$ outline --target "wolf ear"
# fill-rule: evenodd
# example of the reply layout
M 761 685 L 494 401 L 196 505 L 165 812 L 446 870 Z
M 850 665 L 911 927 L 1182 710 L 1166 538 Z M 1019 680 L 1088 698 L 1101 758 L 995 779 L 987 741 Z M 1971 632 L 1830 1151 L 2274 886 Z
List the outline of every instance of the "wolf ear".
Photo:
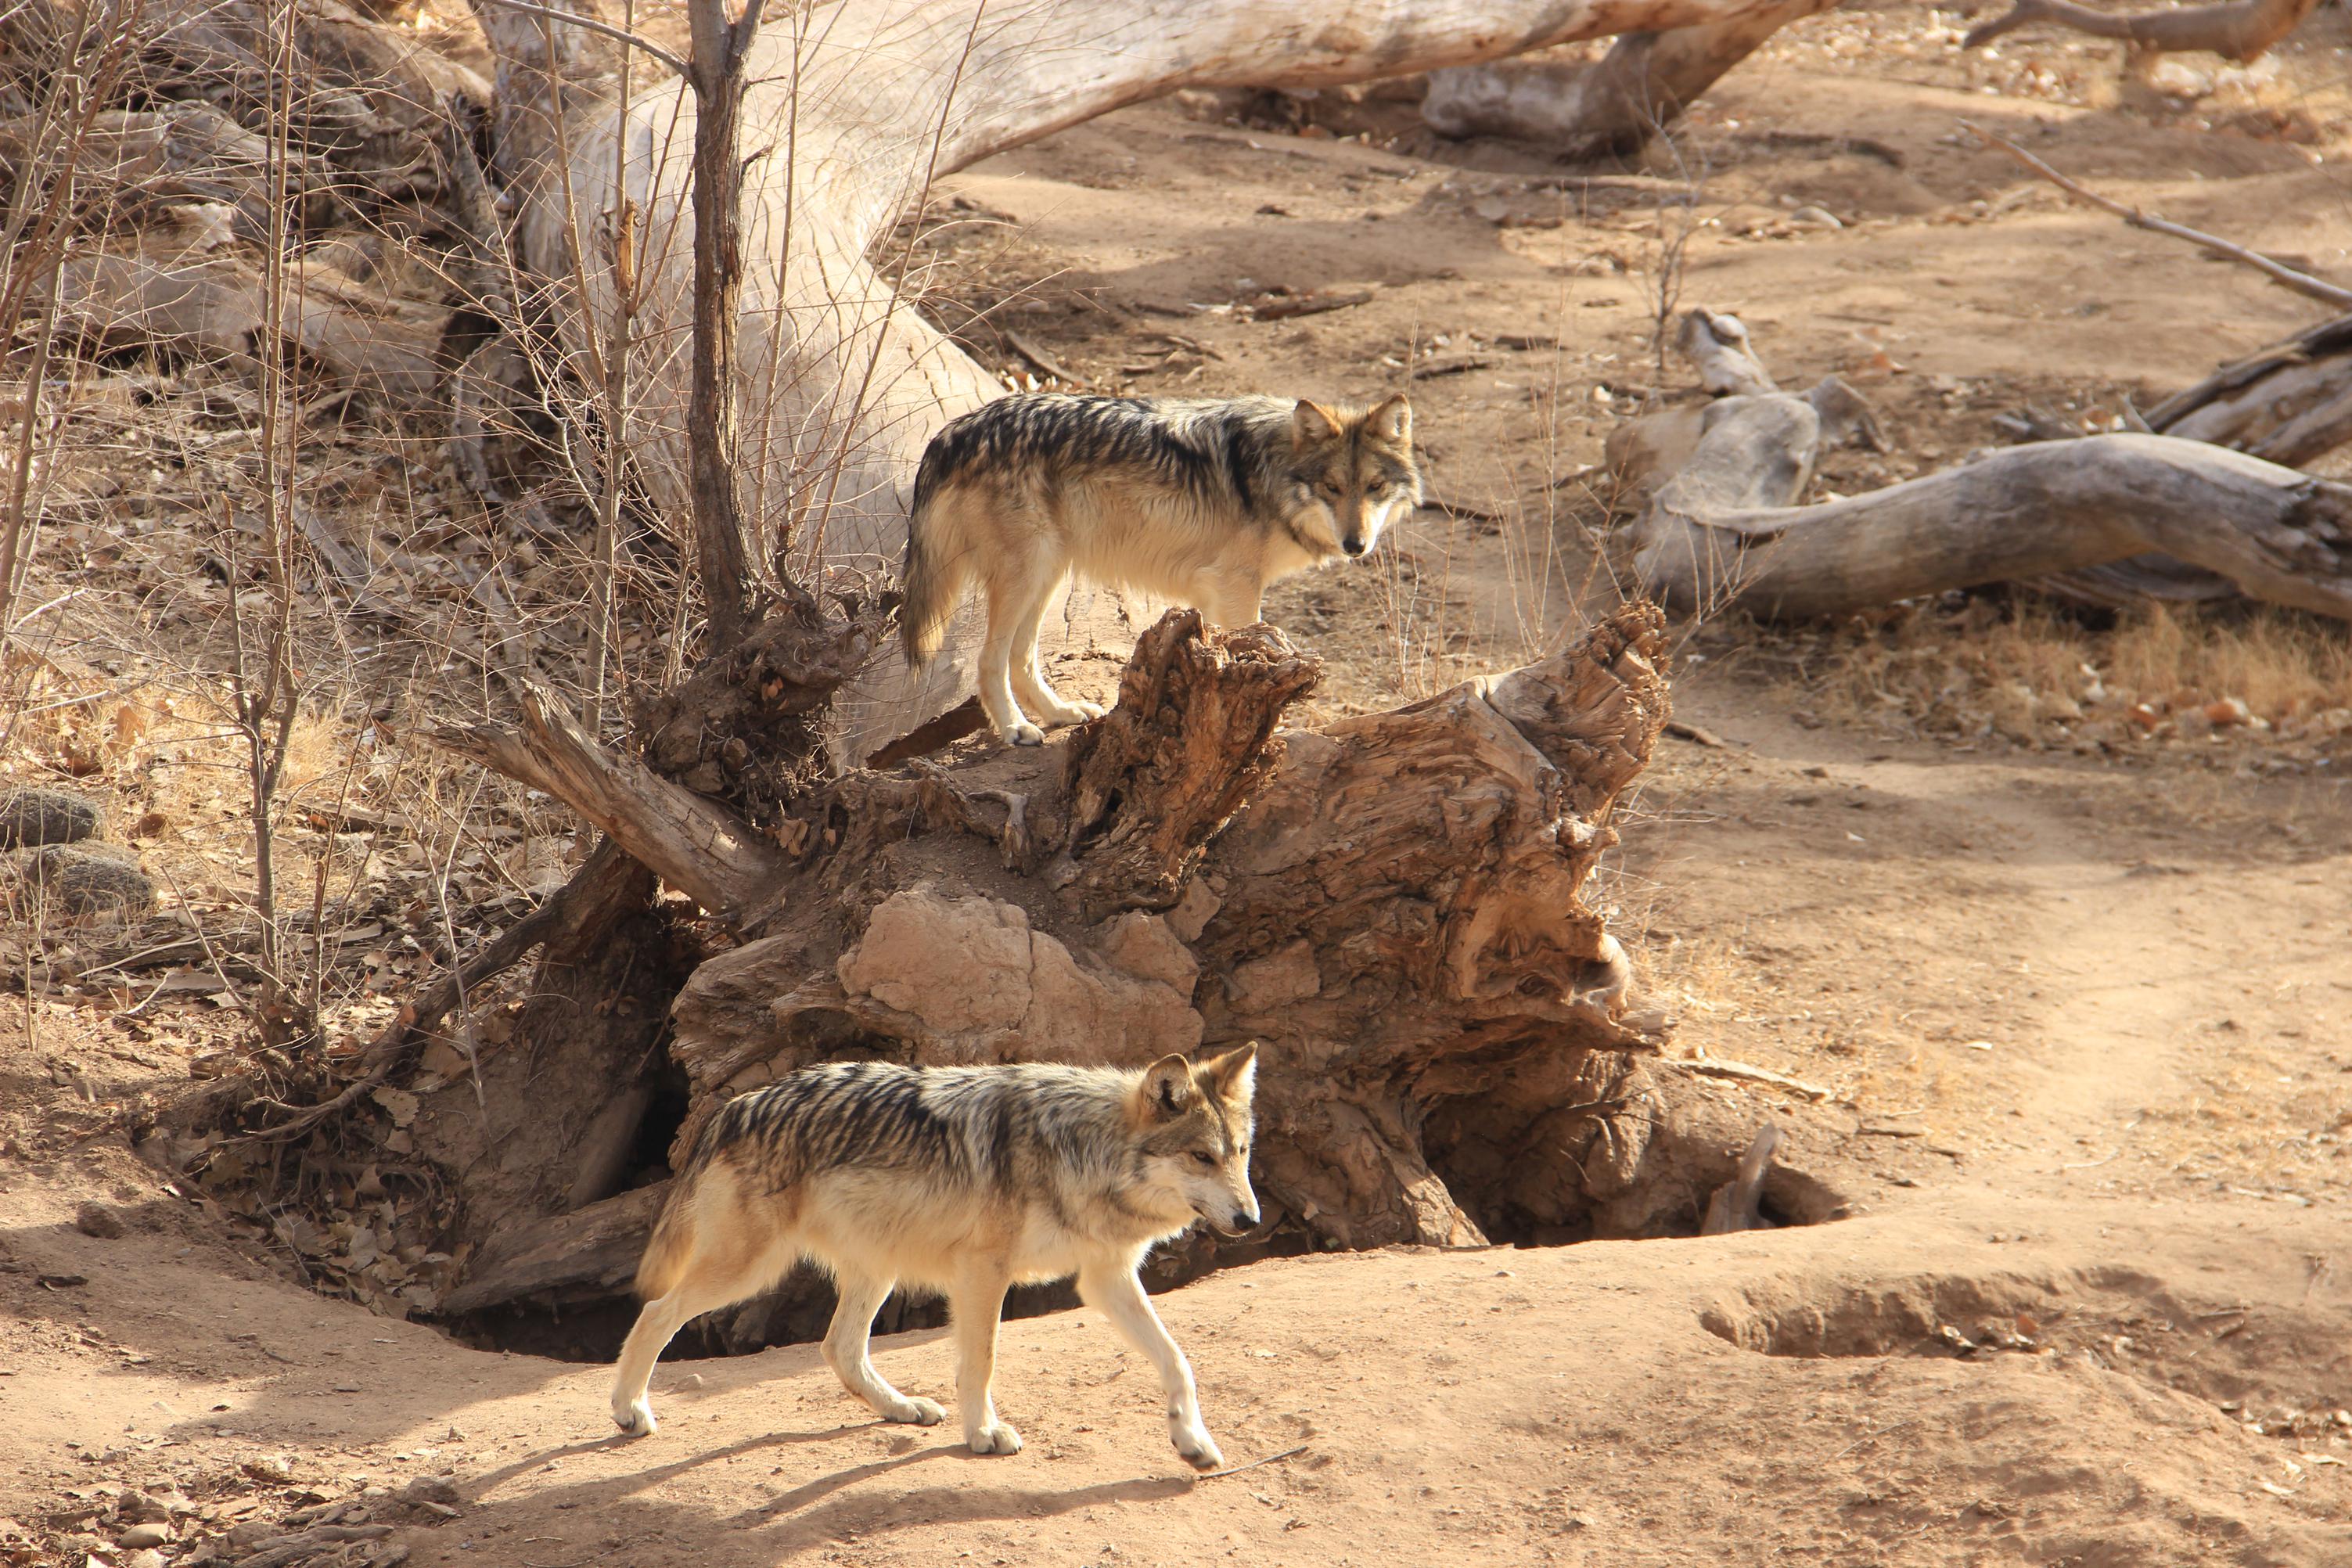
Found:
M 1400 445 L 1408 444 L 1412 438 L 1412 416 L 1409 400 L 1403 394 L 1395 394 L 1378 405 L 1368 416 L 1370 426 L 1379 437 L 1384 441 Z
M 1339 433 L 1338 424 L 1329 410 L 1311 401 L 1301 399 L 1294 409 L 1293 432 L 1295 445 L 1303 446 L 1327 442 L 1336 438 Z
M 1212 1093 L 1228 1105 L 1245 1106 L 1254 1099 L 1256 1073 L 1257 1043 L 1252 1040 L 1242 1047 L 1201 1063 L 1196 1070 Z
M 1172 1119 L 1189 1110 L 1195 1095 L 1192 1069 L 1186 1058 L 1179 1054 L 1162 1058 L 1146 1069 L 1138 1092 L 1145 1110 L 1159 1119 Z

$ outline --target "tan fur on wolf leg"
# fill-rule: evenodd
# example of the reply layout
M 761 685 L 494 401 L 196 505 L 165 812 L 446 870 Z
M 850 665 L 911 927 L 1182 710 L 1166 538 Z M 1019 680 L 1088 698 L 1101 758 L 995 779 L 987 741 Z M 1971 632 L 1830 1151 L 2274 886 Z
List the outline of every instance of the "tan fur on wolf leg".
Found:
M 657 1429 L 647 1395 L 650 1375 L 663 1350 L 680 1328 L 696 1317 L 746 1299 L 759 1290 L 758 1285 L 738 1291 L 733 1281 L 689 1277 L 668 1294 L 645 1304 L 618 1359 L 611 1406 L 615 1424 L 625 1436 L 648 1436 Z
M 1201 1419 L 1194 1379 L 1187 1359 L 1158 1317 L 1132 1267 L 1081 1270 L 1077 1280 L 1081 1299 L 1101 1310 L 1127 1341 L 1154 1363 L 1165 1392 L 1171 1440 L 1178 1452 L 1199 1470 L 1221 1468 L 1223 1458 Z
M 934 1400 L 903 1395 L 877 1373 L 870 1360 L 870 1333 L 874 1317 L 893 1289 L 895 1281 L 836 1275 L 837 1307 L 822 1346 L 822 1354 L 846 1388 L 887 1421 L 931 1426 L 944 1420 L 945 1409 Z
M 982 708 L 1002 742 L 1016 745 L 1042 745 L 1043 731 L 1024 715 L 1013 691 L 1011 669 L 1015 660 L 1032 658 L 1035 627 L 1054 581 L 1038 582 L 1039 569 L 1028 563 L 1014 563 L 1002 574 L 983 574 L 988 601 L 988 628 L 981 657 L 978 683 Z M 1025 647 L 1018 635 L 1024 623 L 1031 629 Z
M 992 1402 L 992 1386 L 1002 1306 L 1010 1280 L 1003 1273 L 982 1263 L 969 1264 L 950 1295 L 950 1308 L 958 1352 L 958 1398 L 967 1445 L 974 1454 L 1012 1454 L 1020 1452 L 1024 1442 L 1015 1428 L 999 1420 Z
M 1045 589 L 1021 617 L 1014 630 L 1010 674 L 1015 699 L 1044 726 L 1076 724 L 1101 716 L 1103 710 L 1096 704 L 1066 701 L 1055 691 L 1043 674 L 1037 647 L 1040 626 L 1055 594 L 1067 579 L 1066 574 Z

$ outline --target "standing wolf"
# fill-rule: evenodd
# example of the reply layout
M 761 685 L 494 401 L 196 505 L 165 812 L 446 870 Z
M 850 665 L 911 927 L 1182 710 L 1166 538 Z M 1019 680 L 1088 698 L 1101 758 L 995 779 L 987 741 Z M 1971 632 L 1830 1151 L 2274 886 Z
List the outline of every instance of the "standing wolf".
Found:
M 654 1432 L 646 1384 L 661 1350 L 686 1321 L 773 1287 L 801 1257 L 814 1258 L 833 1272 L 839 1299 L 822 1352 L 845 1385 L 887 1420 L 932 1426 L 945 1417 L 940 1404 L 902 1394 L 877 1375 L 867 1352 L 873 1317 L 896 1285 L 947 1295 L 958 1352 L 957 1394 L 965 1439 L 973 1453 L 1017 1453 L 1022 1438 L 997 1416 L 991 1395 L 999 1314 L 1008 1286 L 1076 1276 L 1078 1290 L 1158 1369 L 1176 1450 L 1199 1469 L 1216 1468 L 1223 1458 L 1202 1422 L 1191 1367 L 1150 1306 L 1137 1273 L 1148 1248 L 1201 1219 L 1232 1234 L 1256 1225 L 1260 1214 L 1248 1179 L 1255 1044 L 1196 1063 L 1171 1055 L 1141 1071 L 1043 1065 L 920 1069 L 870 1061 L 814 1066 L 726 1103 L 705 1128 L 654 1229 L 636 1279 L 646 1303 L 619 1358 L 611 1410 L 625 1434 Z
M 1000 739 L 1018 745 L 1042 742 L 1039 726 L 1080 722 L 1100 710 L 1062 700 L 1047 684 L 1035 657 L 1039 624 L 1054 594 L 1071 574 L 1196 606 L 1212 622 L 1230 627 L 1256 622 L 1265 588 L 1277 578 L 1339 557 L 1367 554 L 1390 520 L 1421 502 L 1409 403 L 1401 394 L 1365 410 L 1261 397 L 1202 400 L 1028 395 L 1002 398 L 949 423 L 929 443 L 917 474 L 900 617 L 908 664 L 919 667 L 934 656 L 969 580 L 980 579 L 990 615 L 979 676 L 980 700 Z

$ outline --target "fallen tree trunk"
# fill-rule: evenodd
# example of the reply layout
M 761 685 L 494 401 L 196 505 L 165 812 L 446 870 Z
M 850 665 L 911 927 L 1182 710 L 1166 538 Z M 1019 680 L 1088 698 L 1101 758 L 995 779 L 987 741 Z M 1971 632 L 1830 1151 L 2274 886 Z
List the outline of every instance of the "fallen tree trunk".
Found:
M 2117 16 L 2061 0 L 2020 0 L 2009 13 L 1972 28 L 1963 39 L 1963 47 L 1977 48 L 2021 27 L 2046 23 L 2096 37 L 2125 42 L 2135 56 L 2152 56 L 2167 52 L 2207 51 L 2241 63 L 2253 61 L 2300 25 L 2315 7 L 2318 0 L 2229 0 L 2225 3 Z
M 2333 317 L 2286 341 L 2221 366 L 2207 378 L 2150 409 L 2145 417 L 2152 431 L 2223 446 L 2288 467 L 2302 467 L 2352 438 L 2352 315 Z
M 1550 660 L 1320 732 L 1276 731 L 1283 710 L 1314 686 L 1318 664 L 1267 627 L 1210 636 L 1193 611 L 1171 612 L 1140 639 L 1112 711 L 1040 752 L 981 747 L 951 771 L 916 762 L 887 774 L 856 772 L 795 802 L 791 817 L 814 828 L 743 923 L 743 942 L 696 968 L 671 1009 L 667 1053 L 689 1085 L 676 1151 L 728 1097 L 844 1050 L 919 1063 L 1033 1060 L 1142 1064 L 1160 1055 L 1253 1038 L 1262 1042 L 1260 1183 L 1274 1224 L 1309 1245 L 1475 1242 L 1505 1206 L 1500 1177 L 1483 1168 L 1456 1185 L 1429 1163 L 1419 1130 L 1441 1108 L 1457 1142 L 1480 1126 L 1481 1096 L 1537 1072 L 1561 1084 L 1612 1081 L 1591 1058 L 1655 1049 L 1664 1024 L 1633 1005 L 1626 957 L 1581 894 L 1595 861 L 1613 842 L 1613 802 L 1643 765 L 1667 715 L 1663 617 L 1643 605 L 1619 611 Z M 523 1298 L 589 1300 L 615 1291 L 611 1259 L 651 1220 L 646 1200 L 633 1194 L 509 1226 L 452 1300 L 473 1310 Z M 1510 1128 L 1480 1144 L 1520 1186 L 1540 1171 L 1574 1191 L 1572 1142 L 1518 1103 Z M 676 883 L 696 873 L 643 830 L 656 870 Z M 515 769 L 571 795 L 579 763 Z M 476 734 L 463 747 L 503 769 L 526 735 L 488 746 Z M 772 1302 L 744 1310 L 747 1342 L 778 1316 Z M 567 1267 L 562 1244 L 585 1234 L 601 1238 Z
M 1741 607 L 1767 616 L 1801 618 L 1855 612 L 1912 596 L 2094 567 L 2153 552 L 2223 576 L 2250 596 L 2352 620 L 2352 488 L 2216 447 L 2168 436 L 2120 434 L 2012 447 L 1927 478 L 1839 501 L 1799 507 L 1822 446 L 1852 427 L 1834 412 L 1847 395 L 1833 379 L 1805 397 L 1777 392 L 1733 393 L 1706 406 L 1687 457 L 1655 489 L 1628 538 L 1638 578 L 1666 603 L 1684 609 Z M 1688 331 L 1695 339 L 1718 339 L 1708 312 L 1694 312 Z
M 1729 19 L 1667 31 L 1636 31 L 1621 36 L 1601 60 L 1591 63 L 1515 62 L 1446 68 L 1432 72 L 1421 107 L 1423 120 L 1446 137 L 1500 136 L 1538 143 L 1568 160 L 1631 155 L 1677 122 L 1692 101 L 1785 26 L 1827 8 L 1832 0 L 1775 0 Z

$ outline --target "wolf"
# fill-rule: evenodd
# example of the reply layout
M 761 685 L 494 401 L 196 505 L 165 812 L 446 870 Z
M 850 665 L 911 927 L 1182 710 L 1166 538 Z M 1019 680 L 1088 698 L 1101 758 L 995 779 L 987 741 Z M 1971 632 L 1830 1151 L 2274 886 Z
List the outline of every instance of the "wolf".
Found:
M 1041 744 L 1041 725 L 1070 724 L 1100 715 L 1097 706 L 1063 700 L 1047 683 L 1035 656 L 1039 625 L 1053 595 L 1070 575 L 1188 605 L 1225 627 L 1255 623 L 1268 584 L 1305 567 L 1369 553 L 1391 520 L 1422 502 L 1410 404 L 1401 394 L 1365 409 L 1259 396 L 1222 400 L 1018 395 L 994 401 L 944 426 L 929 444 L 918 471 L 899 615 L 907 661 L 919 668 L 939 652 L 945 625 L 975 577 L 985 595 L 989 620 L 979 677 L 981 703 L 1000 739 L 1012 744 Z
M 1140 1070 L 1047 1065 L 919 1068 L 866 1060 L 814 1066 L 729 1101 L 706 1124 L 656 1222 L 636 1276 L 645 1304 L 618 1359 L 611 1410 L 624 1435 L 655 1432 L 646 1384 L 662 1348 L 688 1320 L 771 1289 L 803 1256 L 831 1270 L 839 1297 L 822 1352 L 845 1386 L 887 1421 L 930 1426 L 945 1419 L 940 1404 L 900 1393 L 879 1376 L 868 1356 L 872 1319 L 895 1287 L 947 1296 L 958 1355 L 957 1395 L 965 1443 L 976 1454 L 1016 1454 L 1023 1439 L 996 1412 L 991 1391 L 1001 1305 L 1009 1285 L 1076 1277 L 1078 1291 L 1158 1370 L 1175 1450 L 1203 1471 L 1223 1463 L 1202 1419 L 1191 1366 L 1155 1313 L 1137 1274 L 1148 1248 L 1202 1220 L 1231 1235 L 1255 1227 L 1261 1213 L 1248 1177 L 1256 1068 L 1255 1043 L 1199 1061 L 1171 1055 Z

